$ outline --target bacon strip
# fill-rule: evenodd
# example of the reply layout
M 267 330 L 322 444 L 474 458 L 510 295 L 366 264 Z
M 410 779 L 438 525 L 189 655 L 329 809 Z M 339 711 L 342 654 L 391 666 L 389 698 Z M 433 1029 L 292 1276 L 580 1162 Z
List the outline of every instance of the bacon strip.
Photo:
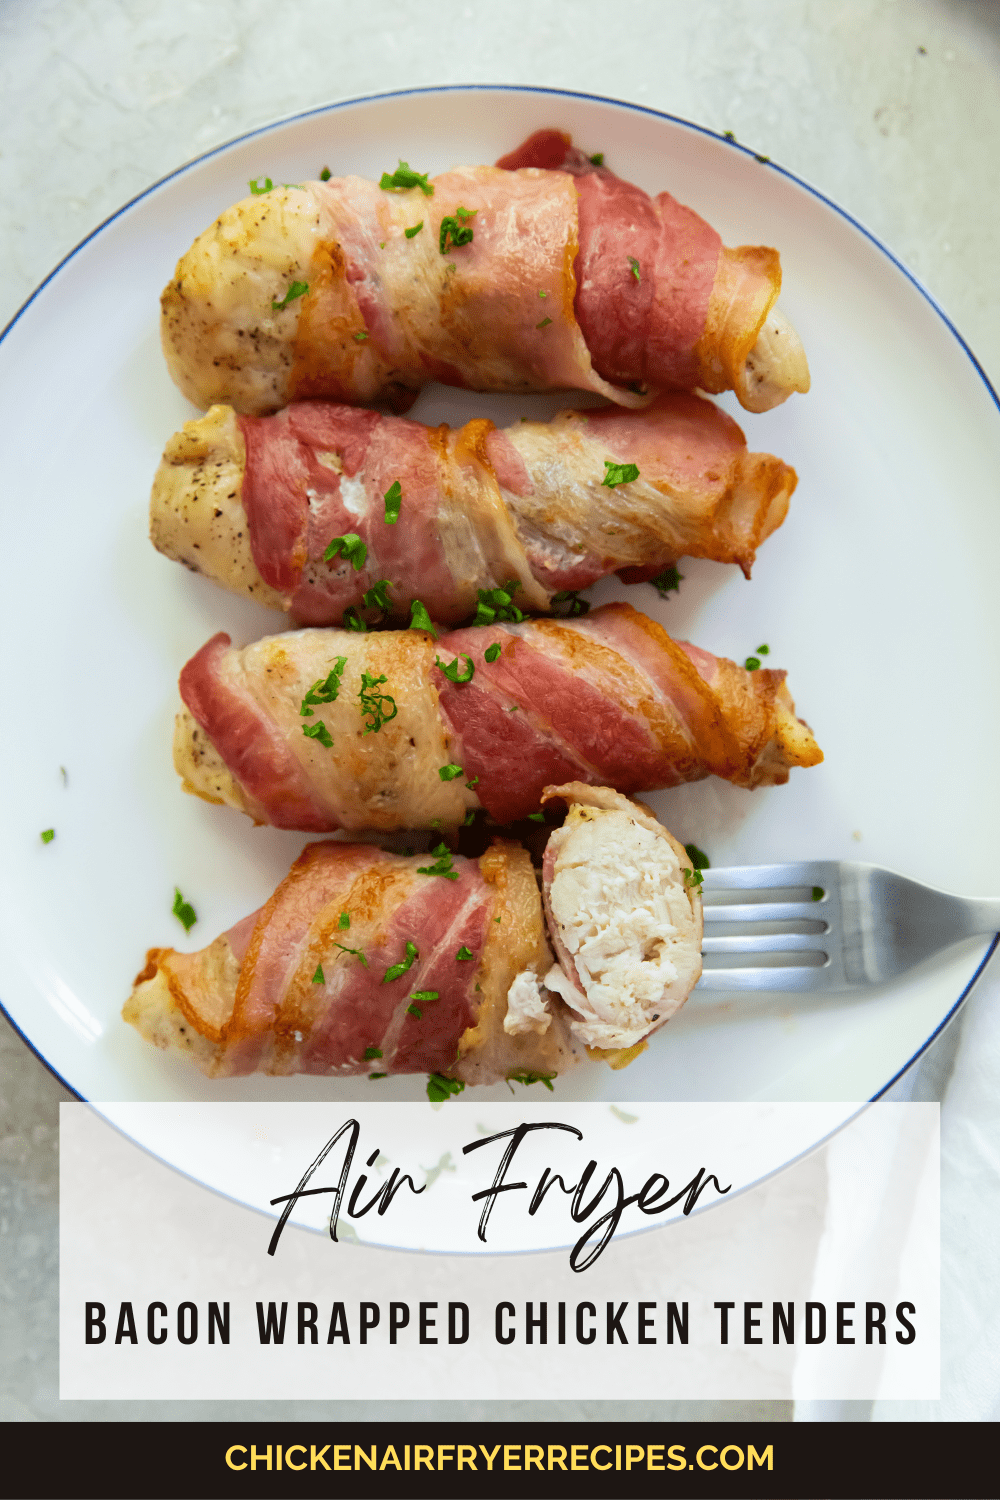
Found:
M 455 880 L 419 873 L 433 856 L 394 856 L 372 847 L 327 842 L 308 845 L 264 907 L 197 954 L 152 949 L 123 1015 L 152 1042 L 185 1052 L 211 1076 L 302 1073 L 352 1076 L 437 1072 L 470 1082 L 487 1082 L 525 1071 L 553 1075 L 576 1063 L 583 1051 L 569 1034 L 567 1014 L 552 996 L 552 1023 L 543 1034 L 508 1035 L 501 1024 L 513 975 L 529 969 L 542 976 L 551 964 L 538 890 L 527 853 L 514 844 L 496 843 L 478 860 L 454 857 Z M 415 952 L 409 967 L 394 980 L 388 973 L 407 957 L 407 942 Z M 415 998 L 416 991 L 436 992 L 436 999 Z
M 562 412 L 550 422 L 519 422 L 502 431 L 479 419 L 455 431 L 322 402 L 299 402 L 270 418 L 240 417 L 220 406 L 170 440 L 154 484 L 150 528 L 158 549 L 240 593 L 279 604 L 301 624 L 340 624 L 348 607 L 379 620 L 384 611 L 363 605 L 364 594 L 382 579 L 389 584 L 387 618 L 409 620 L 410 601 L 419 596 L 435 619 L 454 624 L 474 613 L 478 592 L 518 580 L 524 609 L 547 610 L 556 591 L 582 589 L 615 570 L 632 582 L 654 575 L 686 554 L 739 565 L 748 577 L 758 545 L 782 522 L 796 482 L 795 471 L 769 454 L 750 454 L 739 426 L 707 400 L 677 392 L 636 413 L 616 408 Z M 358 535 L 366 560 L 322 557 L 334 536 Z M 607 463 L 636 464 L 639 479 L 612 487 L 604 483 Z M 399 519 L 387 524 L 385 496 L 399 485 Z
M 627 605 L 611 604 L 573 621 L 539 620 L 452 631 L 435 642 L 421 631 L 357 633 L 310 629 L 266 639 L 238 652 L 216 639 L 186 666 L 180 686 L 188 710 L 178 721 L 174 761 L 190 790 L 288 827 L 288 774 L 271 800 L 267 771 L 281 745 L 307 793 L 308 829 L 456 826 L 479 805 L 500 821 L 516 820 L 536 809 L 545 784 L 575 781 L 613 785 L 626 794 L 717 775 L 746 788 L 785 782 L 791 765 L 816 765 L 823 757 L 808 727 L 798 719 L 781 670 L 750 671 L 670 638 L 661 627 Z M 378 691 L 390 695 L 397 711 L 375 732 L 366 732 L 361 695 L 362 673 L 388 679 Z M 337 658 L 345 657 L 337 699 L 304 718 L 299 708 L 310 686 L 327 678 Z M 207 737 L 231 777 L 224 786 L 194 754 L 191 737 L 196 728 Z M 234 737 L 228 712 L 227 684 L 254 705 Z M 475 671 L 470 683 L 453 684 L 434 663 L 470 659 Z M 302 734 L 305 723 L 323 723 L 333 745 Z M 487 648 L 500 646 L 495 661 L 486 661 Z
M 162 341 L 170 372 L 185 393 L 203 407 L 225 400 L 247 415 L 272 411 L 294 399 L 321 397 L 358 404 L 380 402 L 402 412 L 430 379 L 478 390 L 533 391 L 575 389 L 599 392 L 623 407 L 644 405 L 649 389 L 735 389 L 744 405 L 759 411 L 808 386 L 808 373 L 779 388 L 762 368 L 748 374 L 747 363 L 781 287 L 778 252 L 763 248 L 726 251 L 710 225 L 665 193 L 655 199 L 571 150 L 533 152 L 530 141 L 498 166 L 462 166 L 433 179 L 433 190 L 384 191 L 357 176 L 280 188 L 232 206 L 184 255 L 162 297 Z

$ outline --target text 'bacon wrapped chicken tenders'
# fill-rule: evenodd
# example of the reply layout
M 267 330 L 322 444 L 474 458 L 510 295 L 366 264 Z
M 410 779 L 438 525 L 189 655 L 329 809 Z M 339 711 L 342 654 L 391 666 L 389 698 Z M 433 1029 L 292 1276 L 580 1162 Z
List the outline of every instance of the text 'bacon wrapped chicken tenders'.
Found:
M 162 343 L 170 372 L 182 391 L 201 407 L 225 401 L 243 413 L 262 414 L 311 396 L 362 404 L 382 401 L 402 411 L 429 381 L 493 391 L 590 390 L 630 407 L 645 404 L 643 389 L 733 389 L 748 410 L 767 410 L 810 384 L 805 356 L 793 329 L 774 307 L 782 283 L 778 253 L 764 248 L 725 249 L 712 227 L 664 192 L 654 199 L 565 145 L 556 170 L 534 164 L 539 151 L 529 142 L 500 166 L 463 166 L 430 180 L 403 164 L 379 185 L 354 176 L 261 189 L 224 212 L 183 257 L 162 296 Z
M 674 393 L 638 414 L 612 407 L 590 412 L 565 411 L 551 422 L 519 422 L 504 431 L 481 419 L 455 431 L 325 402 L 301 402 L 269 418 L 238 417 L 231 407 L 217 406 L 171 438 L 153 485 L 150 535 L 160 551 L 237 592 L 291 612 L 301 624 L 340 624 L 348 608 L 367 618 L 409 618 L 411 601 L 419 596 L 436 620 L 453 624 L 474 614 L 478 592 L 517 581 L 524 609 L 547 610 L 558 592 L 582 589 L 617 569 L 661 570 L 686 554 L 739 565 L 748 576 L 757 547 L 785 518 L 796 472 L 769 454 L 750 454 L 739 426 L 705 399 Z
M 518 845 L 498 840 L 477 860 L 451 855 L 442 845 L 431 855 L 404 857 L 370 847 L 329 842 L 309 845 L 266 905 L 194 955 L 153 948 L 122 1014 L 148 1041 L 181 1054 L 214 1077 L 252 1073 L 384 1076 L 428 1071 L 434 1098 L 469 1083 L 552 1078 L 580 1060 L 583 1049 L 623 1067 L 682 1003 L 700 976 L 701 901 L 686 852 L 652 817 L 615 792 L 574 784 L 546 790 L 569 805 L 569 816 L 545 869 L 545 900 L 562 964 L 555 962 L 547 940 L 541 895 L 528 853 Z M 582 900 L 588 916 L 569 931 L 561 913 Z
M 573 781 L 612 785 L 626 793 L 676 785 L 714 774 L 747 788 L 785 782 L 791 766 L 817 764 L 823 757 L 809 728 L 797 718 L 781 671 L 748 671 L 670 636 L 660 626 L 627 605 L 612 603 L 579 620 L 504 622 L 449 632 L 437 640 L 422 630 L 371 633 L 313 629 L 277 635 L 237 651 L 223 633 L 211 639 L 181 671 L 180 687 L 185 706 L 175 730 L 174 762 L 187 790 L 280 827 L 317 831 L 457 826 L 478 806 L 503 823 L 536 810 L 545 784 Z

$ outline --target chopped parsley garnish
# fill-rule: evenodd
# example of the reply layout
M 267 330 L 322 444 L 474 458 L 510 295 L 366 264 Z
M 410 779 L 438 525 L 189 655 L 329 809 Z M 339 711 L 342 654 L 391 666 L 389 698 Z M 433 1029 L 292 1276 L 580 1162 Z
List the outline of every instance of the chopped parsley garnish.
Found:
M 474 958 L 474 954 L 469 950 L 467 946 L 463 945 L 457 952 L 455 956 L 457 961 L 469 961 Z
M 542 329 L 550 325 L 553 321 L 551 317 L 546 317 L 534 326 L 538 329 Z
M 589 160 L 591 164 L 599 167 L 604 165 L 604 152 L 598 152 L 589 156 Z
M 55 829 L 48 829 L 41 832 L 40 837 L 42 842 L 45 844 L 52 842 L 55 836 Z
M 407 1013 L 418 1019 L 422 1018 L 422 1010 L 415 1004 L 411 1003 L 406 1006 Z
M 476 775 L 466 782 L 466 787 L 469 789 L 473 789 L 479 782 L 480 776 Z
M 702 870 L 710 868 L 710 861 L 708 856 L 693 843 L 685 844 L 685 851 L 690 859 L 695 870 Z
M 432 990 L 420 990 L 412 992 L 410 998 L 415 1001 L 428 1002 L 439 1000 L 439 992 Z
M 547 298 L 549 294 L 547 290 L 539 289 L 538 296 L 543 299 Z
M 444 782 L 449 782 L 464 775 L 464 769 L 459 765 L 454 763 L 450 763 L 439 768 L 438 773 L 440 779 Z
M 770 654 L 770 647 L 766 644 L 759 645 L 756 649 L 756 653 L 760 656 L 765 656 Z
M 544 823 L 545 819 L 543 811 L 539 811 L 527 815 L 528 820 L 537 822 Z
M 628 259 L 631 272 L 637 283 L 641 282 L 640 266 L 638 261 L 634 256 L 629 256 Z
M 350 561 L 355 571 L 360 571 L 364 566 L 367 556 L 367 547 L 358 534 L 349 533 L 340 536 L 334 537 L 323 552 L 323 560 L 330 562 L 339 555 Z
M 748 672 L 752 672 L 758 670 L 762 664 L 757 656 L 748 656 L 745 660 L 744 667 Z
M 548 1074 L 523 1070 L 507 1075 L 508 1083 L 519 1083 L 526 1087 L 536 1083 L 542 1083 L 549 1091 L 553 1091 L 552 1080 L 557 1076 L 555 1072 Z
M 564 590 L 556 592 L 550 601 L 552 605 L 566 605 L 564 612 L 567 616 L 577 616 L 585 614 L 590 610 L 591 606 L 590 602 L 579 597 L 578 591 L 570 590 Z
M 620 464 L 605 459 L 605 475 L 602 481 L 602 485 L 613 488 L 620 484 L 635 481 L 639 476 L 639 468 L 633 463 Z
M 389 1075 L 384 1072 L 375 1072 L 368 1075 L 369 1081 L 373 1081 L 387 1077 Z
M 812 893 L 811 898 L 814 903 L 822 899 L 825 893 L 824 888 L 815 885 L 812 889 Z
M 324 181 L 329 181 L 332 175 L 328 166 L 324 166 L 319 174 L 319 180 Z
M 176 916 L 183 926 L 187 933 L 197 921 L 196 913 L 192 905 L 184 900 L 179 888 L 175 887 L 175 895 L 171 913 Z
M 472 243 L 474 236 L 473 226 L 465 222 L 475 216 L 478 211 L 470 211 L 458 206 L 454 216 L 447 216 L 441 220 L 439 236 L 439 250 L 442 255 L 447 254 L 449 247 L 459 247 Z
M 384 494 L 385 510 L 385 524 L 395 524 L 399 518 L 402 494 L 401 481 L 395 480 Z
M 431 876 L 440 876 L 452 880 L 457 880 L 460 873 L 452 868 L 452 857 L 451 850 L 442 842 L 431 851 L 435 858 L 435 863 L 428 867 L 418 867 L 417 873 L 421 873 Z
M 475 819 L 475 809 L 470 809 L 463 820 L 462 826 L 471 826 Z M 467 787 L 470 784 L 466 783 Z
M 405 229 L 404 234 L 407 239 L 412 239 L 422 230 L 424 222 L 422 220 L 414 225 Z
M 367 632 L 367 624 L 362 620 L 353 606 L 349 606 L 344 612 L 342 618 L 342 623 L 343 627 L 349 630 L 362 633 Z
M 484 658 L 487 662 L 491 663 L 497 660 L 501 653 L 502 648 L 501 643 L 495 642 L 488 647 L 484 654 Z
M 408 628 L 426 630 L 437 640 L 438 633 L 433 624 L 426 607 L 420 600 L 413 600 L 411 604 L 411 620 Z
M 690 889 L 698 889 L 703 883 L 703 876 L 700 870 L 695 870 L 684 868 L 683 874 L 685 885 Z
M 302 731 L 305 737 L 318 740 L 323 747 L 328 749 L 333 748 L 334 741 L 327 727 L 320 719 L 313 724 L 302 724 Z
M 451 663 L 446 663 L 439 657 L 435 656 L 435 664 L 445 677 L 450 681 L 457 684 L 465 684 L 471 682 L 476 671 L 471 657 L 465 655 L 464 659 L 467 665 L 464 670 L 460 668 L 461 657 L 457 656 Z
M 262 186 L 258 179 L 250 180 L 248 184 L 251 192 L 254 196 L 260 196 L 272 191 L 274 186 L 273 181 L 268 177 L 264 177 Z
M 666 598 L 671 591 L 679 591 L 680 582 L 684 580 L 675 565 L 663 570 L 660 574 L 649 580 L 651 584 L 658 592 L 662 598 Z
M 380 685 L 387 682 L 387 678 L 384 674 L 377 677 L 363 670 L 361 687 L 358 694 L 362 714 L 370 716 L 366 719 L 365 734 L 379 732 L 383 725 L 396 717 L 398 710 L 394 699 L 377 691 Z M 391 705 L 391 713 L 385 708 L 386 704 Z
M 364 606 L 371 608 L 377 608 L 387 612 L 391 607 L 391 602 L 388 596 L 391 585 L 390 581 L 386 579 L 377 581 L 370 589 L 363 594 L 362 599 Z
M 477 590 L 477 611 L 472 623 L 475 627 L 500 622 L 522 622 L 526 617 L 513 602 L 513 594 L 522 587 L 519 580 L 511 580 L 504 583 L 501 588 L 490 590 Z
M 369 334 L 367 330 L 361 330 L 354 333 L 353 337 L 355 341 L 362 342 L 369 339 Z
M 724 138 L 730 141 L 736 141 L 736 137 L 735 133 L 731 130 L 724 131 Z
M 369 967 L 366 955 L 361 950 L 348 947 L 338 942 L 334 941 L 333 946 L 346 953 L 356 957 L 365 968 Z
M 370 1046 L 365 1048 L 364 1060 L 368 1061 L 380 1058 L 383 1056 L 382 1050 L 374 1046 Z
M 407 940 L 405 947 L 405 958 L 386 970 L 382 983 L 392 982 L 398 979 L 411 968 L 414 962 L 419 956 L 419 952 L 415 944 L 411 941 Z
M 301 700 L 300 714 L 303 718 L 313 716 L 315 706 L 336 701 L 339 691 L 340 679 L 347 661 L 346 656 L 339 656 L 327 677 L 316 681 Z
M 755 153 L 754 158 L 757 162 L 764 164 L 770 163 L 770 156 Z
M 323 971 L 322 966 L 318 965 L 311 981 L 314 984 L 321 984 L 325 983 L 325 977 Z
M 272 309 L 276 311 L 286 309 L 290 303 L 306 294 L 310 288 L 308 282 L 293 281 L 286 292 L 284 298 L 280 301 L 272 299 Z
M 338 924 L 339 930 L 345 930 L 349 929 L 351 925 L 351 921 L 349 913 L 345 910 L 340 913 Z
M 428 182 L 428 174 L 414 171 L 407 162 L 400 159 L 397 169 L 391 174 L 384 172 L 379 180 L 379 187 L 383 190 L 402 190 L 419 187 L 425 196 L 432 196 L 434 192 L 434 186 Z
M 435 1073 L 428 1076 L 427 1095 L 431 1102 L 436 1103 L 445 1102 L 449 1097 L 458 1095 L 464 1091 L 466 1085 L 458 1080 Z

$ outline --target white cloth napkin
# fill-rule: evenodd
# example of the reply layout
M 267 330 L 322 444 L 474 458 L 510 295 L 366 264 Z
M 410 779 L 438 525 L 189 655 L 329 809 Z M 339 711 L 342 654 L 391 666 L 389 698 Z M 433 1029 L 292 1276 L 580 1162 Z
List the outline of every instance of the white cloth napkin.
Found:
M 993 956 L 963 1011 L 925 1056 L 889 1094 L 894 1100 L 940 1098 L 941 1110 L 941 1397 L 939 1401 L 796 1402 L 795 1420 L 952 1421 L 988 1421 L 1000 1418 L 1000 1278 L 997 1274 L 997 1247 L 1000 1235 L 1000 949 Z M 839 1257 L 846 1271 L 857 1248 L 856 1228 L 847 1215 L 859 1187 L 852 1155 L 833 1144 L 829 1152 L 827 1220 L 821 1254 L 828 1264 Z M 903 1243 L 900 1248 L 900 1263 L 920 1248 Z M 881 1163 L 883 1186 L 887 1186 L 890 1162 Z M 868 1182 L 866 1192 L 878 1191 L 878 1184 Z

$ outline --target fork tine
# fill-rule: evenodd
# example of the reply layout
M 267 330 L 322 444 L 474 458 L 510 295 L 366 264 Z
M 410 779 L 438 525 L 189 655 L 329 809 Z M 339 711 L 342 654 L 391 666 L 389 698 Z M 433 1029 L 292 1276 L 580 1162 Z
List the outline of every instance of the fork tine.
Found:
M 765 902 L 735 905 L 704 905 L 703 913 L 705 923 L 716 922 L 739 922 L 810 921 L 827 925 L 819 903 L 810 902 Z
M 704 970 L 694 993 L 741 990 L 768 992 L 783 991 L 816 991 L 829 988 L 835 977 L 829 965 L 821 967 L 724 968 Z
M 702 953 L 745 953 L 805 951 L 823 952 L 824 932 L 813 934 L 798 934 L 788 933 L 729 936 L 707 936 L 703 938 Z
M 835 861 L 808 861 L 760 866 L 712 867 L 703 870 L 703 891 L 748 890 L 764 890 L 773 887 L 822 886 L 825 892 L 839 882 L 839 867 Z

